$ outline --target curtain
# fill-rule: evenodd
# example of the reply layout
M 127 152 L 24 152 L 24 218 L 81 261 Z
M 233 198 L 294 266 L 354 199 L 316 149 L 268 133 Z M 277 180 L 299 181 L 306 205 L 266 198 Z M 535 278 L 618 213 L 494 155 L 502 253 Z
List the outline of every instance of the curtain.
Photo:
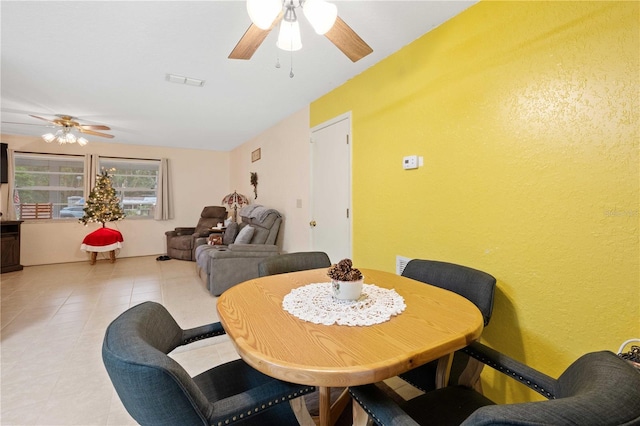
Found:
M 19 205 L 19 194 L 15 190 L 14 162 L 14 150 L 8 148 L 7 155 L 7 162 L 8 182 L 6 206 L 7 206 L 6 211 L 6 220 L 16 220 L 17 218 L 16 209 L 13 202 L 17 202 Z
M 91 154 L 86 154 L 84 162 L 85 174 L 84 195 L 86 204 L 86 199 L 89 195 L 91 190 L 95 185 L 96 181 L 96 176 L 98 172 L 98 166 L 99 156 Z
M 173 211 L 171 203 L 169 179 L 169 172 L 168 159 L 162 158 L 160 161 L 158 180 L 156 207 L 154 217 L 155 220 L 168 220 L 173 218 Z

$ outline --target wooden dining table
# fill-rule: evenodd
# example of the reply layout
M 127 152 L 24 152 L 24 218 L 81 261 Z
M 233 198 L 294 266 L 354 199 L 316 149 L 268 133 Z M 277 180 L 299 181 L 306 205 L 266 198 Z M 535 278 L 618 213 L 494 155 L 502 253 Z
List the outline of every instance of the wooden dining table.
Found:
M 406 310 L 382 323 L 367 326 L 323 325 L 302 320 L 283 309 L 283 300 L 293 289 L 310 284 L 329 282 L 326 268 L 263 277 L 243 282 L 225 291 L 218 299 L 217 309 L 220 320 L 241 358 L 255 369 L 272 377 L 291 382 L 319 387 L 319 421 L 322 426 L 331 425 L 349 400 L 346 391 L 332 410 L 330 399 L 330 388 L 375 383 L 392 377 L 434 360 L 439 359 L 439 380 L 441 385 L 446 383 L 453 352 L 466 346 L 479 338 L 483 329 L 483 317 L 475 305 L 458 294 L 392 273 L 370 269 L 360 269 L 365 277 L 365 283 L 388 289 L 393 289 L 405 300 Z

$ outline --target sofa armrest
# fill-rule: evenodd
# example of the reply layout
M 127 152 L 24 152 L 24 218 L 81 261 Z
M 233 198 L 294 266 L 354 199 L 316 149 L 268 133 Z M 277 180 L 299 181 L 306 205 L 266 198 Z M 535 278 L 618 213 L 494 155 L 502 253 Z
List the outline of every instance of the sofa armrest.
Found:
M 223 259 L 227 259 L 249 257 L 266 257 L 274 254 L 279 254 L 278 247 L 275 245 L 265 245 L 243 244 L 234 244 L 227 246 L 213 246 L 212 250 L 207 250 L 207 254 L 209 258 L 209 261 L 213 261 Z
M 278 251 L 278 247 L 276 245 L 260 244 L 232 244 L 228 246 L 228 250 L 235 252 L 269 252 Z

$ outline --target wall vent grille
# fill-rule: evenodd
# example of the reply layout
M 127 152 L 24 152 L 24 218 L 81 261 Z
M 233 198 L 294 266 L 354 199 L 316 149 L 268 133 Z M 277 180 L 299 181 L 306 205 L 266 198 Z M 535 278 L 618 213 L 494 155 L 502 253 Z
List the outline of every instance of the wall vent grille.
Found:
M 398 255 L 396 257 L 396 274 L 401 275 L 408 262 L 413 259 Z

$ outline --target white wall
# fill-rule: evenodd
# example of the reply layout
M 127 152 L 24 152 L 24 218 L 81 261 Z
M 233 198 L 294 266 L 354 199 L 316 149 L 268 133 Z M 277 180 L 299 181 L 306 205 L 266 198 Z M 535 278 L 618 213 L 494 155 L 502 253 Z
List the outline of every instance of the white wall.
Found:
M 195 226 L 203 207 L 207 205 L 221 205 L 221 199 L 230 191 L 229 177 L 230 152 L 126 145 L 114 143 L 91 142 L 85 147 L 51 144 L 44 143 L 41 138 L 9 135 L 1 135 L 2 142 L 8 143 L 9 149 L 28 152 L 82 154 L 91 153 L 108 156 L 139 158 L 168 158 L 171 176 L 174 211 L 174 220 L 164 221 L 128 219 L 110 223 L 106 226 L 117 229 L 123 234 L 124 242 L 118 257 L 127 257 L 162 254 L 166 251 L 165 232 L 179 226 Z M 88 255 L 79 249 L 84 236 L 98 228 L 100 224 L 91 224 L 86 227 L 75 220 L 41 220 L 39 221 L 25 221 L 22 225 L 21 262 L 23 266 L 81 261 L 87 260 Z M 3 184 L 0 189 L 1 197 L 0 210 L 5 214 L 7 202 L 7 185 Z
M 310 249 L 309 214 L 310 186 L 309 107 L 305 107 L 231 152 L 231 187 L 251 199 L 251 203 L 255 203 L 276 209 L 283 215 L 283 222 L 278 239 L 278 244 L 283 252 L 305 251 Z M 258 172 L 258 197 L 254 200 L 253 188 L 250 184 L 250 172 Z M 259 147 L 261 151 L 261 159 L 252 163 L 250 154 Z M 301 207 L 297 207 L 297 200 L 301 201 Z

